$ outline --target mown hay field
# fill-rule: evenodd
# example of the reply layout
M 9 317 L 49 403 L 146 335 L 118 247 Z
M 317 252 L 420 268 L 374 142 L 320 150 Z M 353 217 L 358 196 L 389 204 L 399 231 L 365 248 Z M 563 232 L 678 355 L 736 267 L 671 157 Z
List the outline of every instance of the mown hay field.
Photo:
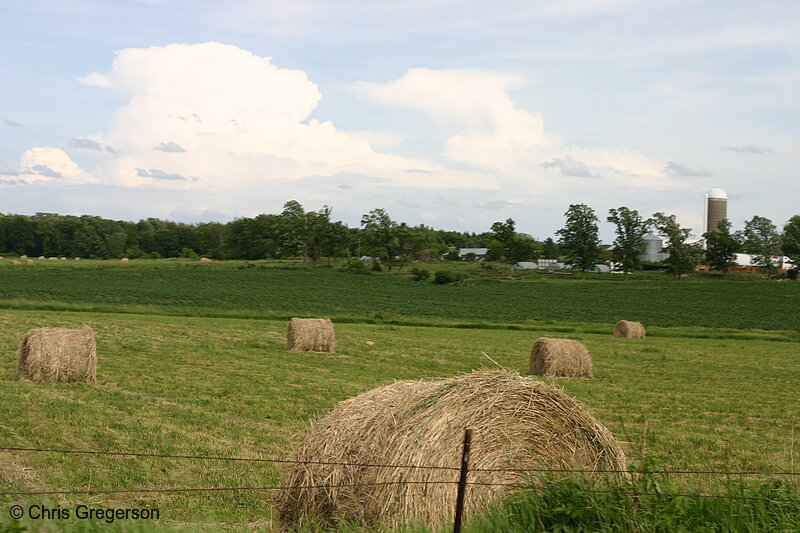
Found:
M 394 380 L 442 377 L 493 365 L 481 351 L 506 368 L 526 372 L 533 342 L 540 336 L 559 336 L 558 323 L 526 331 L 357 324 L 336 324 L 336 353 L 286 352 L 286 321 L 31 310 L 0 310 L 0 446 L 272 458 L 286 458 L 312 419 L 325 415 L 340 401 Z M 643 452 L 669 470 L 798 470 L 800 343 L 770 341 L 770 333 L 751 332 L 748 339 L 700 339 L 681 336 L 691 330 L 671 329 L 672 336 L 624 339 L 611 336 L 612 320 L 605 333 L 570 333 L 588 347 L 593 359 L 594 379 L 555 379 L 556 383 L 586 406 L 591 414 L 621 439 L 630 461 L 641 460 Z M 286 479 L 280 468 L 272 464 L 0 451 L 0 478 L 6 491 L 101 490 L 144 488 L 254 487 L 278 485 Z M 109 507 L 158 507 L 162 513 L 156 529 L 268 529 L 272 524 L 272 497 L 268 491 L 0 497 L 0 524 L 9 524 L 6 510 L 14 503 L 71 506 L 80 503 Z M 91 325 L 97 337 L 97 384 L 18 382 L 15 351 L 27 330 L 43 326 L 78 328 Z M 719 478 L 688 475 L 674 479 L 685 491 L 711 490 Z
M 620 319 L 640 321 L 648 328 L 682 326 L 743 329 L 800 330 L 800 315 L 796 311 L 800 296 L 799 282 L 740 281 L 701 278 L 673 281 L 666 276 L 623 282 L 610 274 L 582 282 L 565 276 L 532 275 L 529 279 L 511 281 L 485 278 L 444 285 L 413 281 L 410 275 L 290 267 L 279 263 L 277 268 L 266 262 L 257 265 L 238 262 L 199 263 L 164 260 L 105 267 L 105 261 L 83 261 L 71 268 L 46 264 L 23 267 L 0 266 L 0 308 L 87 310 L 128 312 L 136 305 L 140 311 L 186 315 L 263 317 L 321 316 L 359 321 L 415 321 L 421 325 L 434 321 L 490 322 L 499 324 L 553 322 L 614 324 Z M 446 262 L 424 266 L 431 269 L 449 267 Z

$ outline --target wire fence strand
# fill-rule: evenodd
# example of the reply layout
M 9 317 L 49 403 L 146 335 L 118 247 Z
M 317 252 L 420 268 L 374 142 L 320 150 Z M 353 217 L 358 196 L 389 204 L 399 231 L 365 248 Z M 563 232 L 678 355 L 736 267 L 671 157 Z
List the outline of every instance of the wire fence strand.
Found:
M 0 447 L 0 451 L 46 452 L 51 453 L 96 455 L 126 457 L 184 459 L 241 462 L 259 462 L 285 464 L 306 464 L 340 466 L 348 466 L 382 468 L 394 468 L 459 471 L 458 467 L 435 466 L 425 465 L 402 465 L 320 461 L 302 461 L 283 459 L 211 456 L 195 455 L 179 455 L 131 452 L 111 452 L 87 450 L 80 450 L 10 447 Z
M 114 494 L 131 493 L 192 493 L 238 491 L 308 490 L 396 485 L 437 485 L 446 484 L 457 485 L 458 481 L 404 481 L 395 481 L 346 484 L 278 486 L 187 488 L 147 489 L 74 490 L 66 491 L 26 491 L 0 492 L 0 496 L 70 495 Z M 800 503 L 800 499 L 767 498 L 726 495 L 714 495 L 691 493 L 620 491 L 563 487 L 547 487 L 526 484 L 498 483 L 473 481 L 465 484 L 469 486 L 493 486 L 538 491 L 587 493 L 619 495 L 667 497 L 677 497 L 755 501 L 789 503 Z
M 234 457 L 195 455 L 158 454 L 154 453 L 132 452 L 120 452 L 42 448 L 10 447 L 0 447 L 0 451 L 16 451 L 73 454 L 100 455 L 106 456 L 203 460 L 239 462 L 258 462 L 284 464 L 304 464 L 338 466 L 349 466 L 369 468 L 388 468 L 459 471 L 458 467 L 423 465 L 412 465 L 342 462 L 326 461 L 301 461 L 285 459 Z M 636 474 L 717 475 L 734 475 L 745 476 L 752 475 L 785 476 L 800 476 L 800 472 L 780 471 L 729 471 L 707 470 L 641 470 L 601 469 L 517 468 L 470 468 L 470 473 L 495 473 L 499 472 L 514 473 L 603 473 Z
M 535 472 L 544 473 L 548 472 L 571 473 L 611 473 L 647 475 L 651 474 L 712 475 L 760 475 L 783 476 L 800 476 L 800 472 L 762 471 L 725 471 L 703 470 L 633 470 L 611 469 L 580 469 L 534 468 L 526 469 L 504 468 L 485 469 L 479 468 L 472 468 L 469 472 L 484 472 L 488 473 L 497 472 L 518 473 Z
M 289 490 L 303 489 L 302 490 L 373 486 L 392 485 L 408 485 L 423 484 L 427 485 L 438 484 L 456 484 L 456 481 L 388 481 L 383 482 L 325 485 L 272 486 L 240 487 L 181 488 L 153 489 L 125 489 L 91 490 L 49 491 L 34 491 L 0 492 L 0 496 L 60 495 L 118 494 L 123 493 L 176 493 L 199 492 L 246 491 Z
M 498 486 L 539 491 L 547 491 L 558 492 L 565 491 L 569 492 L 625 495 L 646 496 L 669 497 L 680 497 L 699 498 L 740 500 L 774 502 L 800 503 L 800 499 L 790 499 L 768 498 L 751 497 L 727 495 L 716 495 L 681 493 L 653 492 L 623 491 L 618 491 L 594 489 L 586 489 L 566 487 L 545 487 L 532 485 L 505 483 L 477 482 L 468 482 L 467 485 L 493 486 Z

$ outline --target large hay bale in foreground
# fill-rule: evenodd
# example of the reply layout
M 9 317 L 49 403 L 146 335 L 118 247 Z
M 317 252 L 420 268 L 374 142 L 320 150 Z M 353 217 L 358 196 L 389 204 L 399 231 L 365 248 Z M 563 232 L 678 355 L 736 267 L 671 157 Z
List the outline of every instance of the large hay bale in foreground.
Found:
M 629 338 L 645 338 L 646 332 L 644 327 L 640 322 L 621 320 L 616 323 L 612 334 L 616 337 Z
M 530 373 L 552 377 L 592 377 L 592 360 L 587 348 L 579 341 L 567 339 L 541 337 L 534 342 L 530 359 Z
M 93 331 L 89 326 L 82 329 L 46 328 L 31 329 L 27 332 L 17 353 L 21 379 L 36 381 L 84 382 L 94 383 L 96 379 L 96 345 Z
M 577 468 L 591 470 L 620 470 L 626 467 L 624 452 L 609 431 L 598 422 L 579 403 L 554 386 L 512 372 L 492 370 L 475 372 L 440 381 L 401 381 L 375 389 L 340 403 L 332 412 L 312 425 L 301 444 L 288 459 L 307 463 L 291 465 L 285 485 L 293 487 L 279 496 L 277 516 L 284 530 L 297 528 L 310 519 L 332 527 L 344 521 L 375 529 L 397 527 L 404 524 L 422 523 L 434 530 L 452 522 L 464 431 L 466 427 L 472 430 L 469 482 L 466 499 L 466 515 L 474 514 L 510 488 L 479 483 L 526 483 L 525 472 L 482 472 L 477 469 L 540 469 Z M 374 464 L 441 467 L 445 468 L 380 468 L 365 466 Z
M 291 318 L 288 328 L 287 339 L 287 350 L 297 351 L 333 352 L 335 347 L 335 340 L 333 324 L 329 319 L 301 318 Z

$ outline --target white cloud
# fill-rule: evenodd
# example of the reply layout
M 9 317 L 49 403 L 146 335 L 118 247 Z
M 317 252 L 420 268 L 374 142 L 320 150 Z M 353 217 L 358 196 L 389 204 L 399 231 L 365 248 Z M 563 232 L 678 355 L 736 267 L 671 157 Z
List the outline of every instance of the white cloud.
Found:
M 91 86 L 105 88 L 111 87 L 111 81 L 108 77 L 101 74 L 95 73 L 90 73 L 84 76 L 76 78 L 78 81 L 86 85 Z
M 665 172 L 672 175 L 676 176 L 699 177 L 709 177 L 713 175 L 713 173 L 707 169 L 701 166 L 683 164 L 673 161 L 668 161 L 665 167 Z
M 370 101 L 424 112 L 439 124 L 449 136 L 443 155 L 453 161 L 478 167 L 493 174 L 502 173 L 505 178 L 553 191 L 563 188 L 562 182 L 547 171 L 556 161 L 561 171 L 558 176 L 577 177 L 598 176 L 598 171 L 605 171 L 595 187 L 619 186 L 675 188 L 683 185 L 664 174 L 662 163 L 633 150 L 617 149 L 586 149 L 568 145 L 562 139 L 545 130 L 543 116 L 517 107 L 508 92 L 520 87 L 526 80 L 519 76 L 486 71 L 466 70 L 436 70 L 417 68 L 409 70 L 398 79 L 387 83 L 361 83 L 355 88 Z
M 740 146 L 729 146 L 727 149 L 731 151 L 742 153 L 759 154 L 771 153 L 774 151 L 772 149 L 752 143 L 751 144 Z
M 328 176 L 341 172 L 355 172 L 389 180 L 392 184 L 413 187 L 491 188 L 497 185 L 483 175 L 450 170 L 426 161 L 377 152 L 375 148 L 386 135 L 377 134 L 371 138 L 363 132 L 352 134 L 338 130 L 330 121 L 322 122 L 309 117 L 322 97 L 319 90 L 303 71 L 275 67 L 268 58 L 258 56 L 234 46 L 211 42 L 196 45 L 179 44 L 143 49 L 128 49 L 118 52 L 109 75 L 89 75 L 90 80 L 107 79 L 111 88 L 130 97 L 129 103 L 117 111 L 103 140 L 120 155 L 99 164 L 97 173 L 120 185 L 197 189 L 217 189 L 258 185 L 263 186 L 313 175 Z M 436 179 L 405 173 L 406 168 L 419 168 L 433 172 Z M 156 176 L 190 176 L 198 179 L 163 179 Z M 176 146 L 193 157 L 175 157 Z
M 551 161 L 545 162 L 540 165 L 544 168 L 551 168 L 559 171 L 561 175 L 568 176 L 589 178 L 598 176 L 593 175 L 582 161 L 572 159 L 572 158 L 568 156 L 565 158 L 555 158 Z
M 79 167 L 63 150 L 52 147 L 35 147 L 25 152 L 20 159 L 19 170 L 3 173 L 9 175 L 13 175 L 15 179 L 13 183 L 9 180 L 5 180 L 4 184 L 22 185 L 31 184 L 55 183 L 67 185 L 97 183 L 96 178 Z

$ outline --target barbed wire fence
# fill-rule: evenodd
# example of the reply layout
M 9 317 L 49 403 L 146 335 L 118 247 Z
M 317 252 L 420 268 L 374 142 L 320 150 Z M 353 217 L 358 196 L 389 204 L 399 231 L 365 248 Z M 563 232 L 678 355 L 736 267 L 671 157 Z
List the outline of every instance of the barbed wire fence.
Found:
M 456 507 L 454 517 L 454 533 L 460 533 L 467 486 L 491 486 L 543 492 L 565 492 L 639 496 L 721 499 L 785 503 L 800 503 L 800 499 L 690 493 L 621 491 L 559 486 L 546 486 L 527 483 L 505 483 L 486 481 L 468 481 L 469 473 L 515 473 L 519 474 L 552 473 L 580 474 L 599 473 L 637 475 L 758 476 L 786 477 L 800 480 L 800 472 L 788 471 L 744 470 L 727 471 L 721 470 L 673 470 L 661 469 L 653 470 L 550 468 L 469 468 L 471 432 L 468 428 L 465 432 L 460 467 L 429 465 L 390 464 L 326 461 L 302 461 L 286 459 L 255 457 L 233 457 L 183 454 L 161 454 L 155 453 L 0 446 L 0 451 L 15 452 L 49 453 L 67 455 L 90 455 L 116 457 L 151 458 L 182 460 L 317 465 L 368 468 L 382 468 L 450 471 L 459 473 L 459 479 L 450 481 L 432 480 L 415 481 L 411 480 L 355 483 L 345 484 L 245 486 L 229 487 L 132 488 L 101 490 L 94 490 L 0 491 L 0 496 L 86 495 L 109 494 L 187 493 L 241 492 L 246 491 L 274 491 L 345 488 L 350 487 L 371 487 L 387 485 L 457 485 Z

